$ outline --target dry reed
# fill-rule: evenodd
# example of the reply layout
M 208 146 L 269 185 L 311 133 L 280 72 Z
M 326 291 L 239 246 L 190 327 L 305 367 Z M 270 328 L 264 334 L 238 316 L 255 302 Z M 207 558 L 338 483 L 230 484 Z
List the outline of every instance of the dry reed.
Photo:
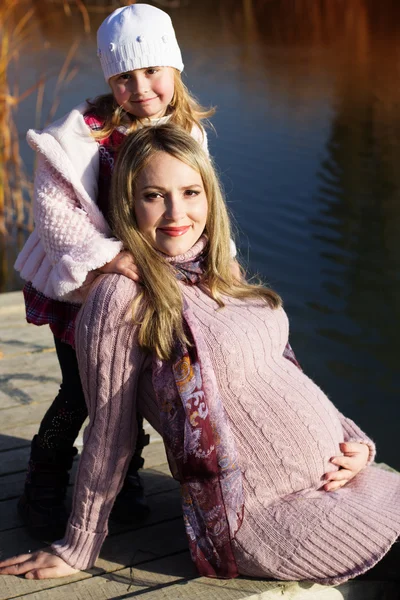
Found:
M 29 89 L 20 94 L 17 85 L 11 91 L 8 79 L 8 71 L 11 64 L 17 62 L 20 50 L 25 41 L 29 24 L 33 11 L 29 10 L 19 21 L 13 23 L 13 12 L 14 2 L 5 2 L 0 7 L 0 138 L 0 232 L 5 233 L 7 223 L 14 222 L 21 227 L 24 222 L 26 201 L 31 195 L 31 184 L 25 173 L 19 150 L 19 141 L 17 128 L 15 122 L 15 111 L 18 106 L 34 89 Z
M 46 81 L 50 74 L 43 74 L 34 85 L 20 93 L 17 79 L 11 88 L 8 75 L 11 71 L 15 74 L 18 70 L 18 59 L 20 54 L 28 49 L 34 26 L 34 8 L 29 9 L 21 18 L 16 18 L 17 11 L 24 4 L 23 0 L 2 0 L 0 4 L 0 234 L 5 234 L 10 226 L 30 230 L 33 226 L 32 203 L 32 179 L 25 171 L 20 152 L 19 135 L 16 124 L 18 109 L 23 101 L 34 92 L 37 96 L 36 105 L 35 127 L 39 127 L 53 119 L 59 105 L 61 93 L 76 74 L 78 69 L 71 65 L 79 44 L 78 40 L 72 44 L 60 71 L 54 88 L 52 104 L 48 113 L 44 119 L 42 112 Z M 82 0 L 60 0 L 66 16 L 70 17 L 76 8 L 82 16 L 84 34 L 88 34 L 91 30 L 90 12 L 100 8 L 106 12 L 111 10 L 117 6 L 133 4 L 135 0 L 122 2 L 109 0 L 100 5 Z
M 28 49 L 33 32 L 32 19 L 35 9 L 30 9 L 19 19 L 14 18 L 18 0 L 7 0 L 0 5 L 0 234 L 7 234 L 7 229 L 15 227 L 30 230 L 33 226 L 32 201 L 33 184 L 31 176 L 27 175 L 20 153 L 19 134 L 16 124 L 19 107 L 28 96 L 36 93 L 36 111 L 35 126 L 39 127 L 42 123 L 52 121 L 59 105 L 61 93 L 78 72 L 77 66 L 71 65 L 79 45 L 78 39 L 72 44 L 61 68 L 54 87 L 51 108 L 44 119 L 42 110 L 46 81 L 51 74 L 44 74 L 30 87 L 22 92 L 19 91 L 18 77 L 12 86 L 9 80 L 9 72 L 18 73 L 18 56 Z M 81 0 L 72 0 L 82 15 L 85 33 L 90 31 L 90 21 L 88 11 Z M 65 12 L 71 9 L 67 0 L 63 0 Z

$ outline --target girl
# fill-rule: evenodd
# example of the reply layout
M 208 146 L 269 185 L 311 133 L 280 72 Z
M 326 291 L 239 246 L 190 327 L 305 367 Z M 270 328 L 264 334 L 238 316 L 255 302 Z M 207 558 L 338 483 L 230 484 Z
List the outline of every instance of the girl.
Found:
M 113 500 L 121 486 L 137 434 L 135 415 L 137 408 L 163 436 L 173 474 L 181 482 L 183 513 L 192 557 L 202 575 L 228 577 L 243 575 L 291 580 L 307 579 L 337 585 L 368 570 L 386 554 L 400 532 L 400 475 L 370 466 L 375 450 L 373 442 L 352 422 L 339 412 L 315 383 L 282 355 L 288 339 L 288 322 L 277 293 L 235 278 L 230 269 L 230 225 L 216 176 L 208 157 L 191 136 L 170 124 L 139 130 L 126 141 L 113 177 L 114 232 L 134 254 L 143 285 L 115 274 L 97 278 L 79 315 L 77 325 L 77 354 L 90 417 L 76 483 L 73 508 L 64 538 L 52 545 L 51 550 L 15 557 L 0 563 L 0 573 L 23 574 L 30 578 L 59 577 L 93 566 L 107 532 L 107 521 Z M 334 464 L 346 467 L 326 475 L 330 459 L 342 446 L 352 447 L 356 456 L 336 459 Z M 325 479 L 337 489 L 331 494 L 322 488 Z
M 42 421 L 38 434 L 33 438 L 28 474 L 23 495 L 19 502 L 20 513 L 31 534 L 38 538 L 55 539 L 63 534 L 67 518 L 64 503 L 69 471 L 75 452 L 73 445 L 87 414 L 74 348 L 74 324 L 77 313 L 91 282 L 101 273 L 119 273 L 136 280 L 137 272 L 131 252 L 124 249 L 123 244 L 112 236 L 108 222 L 110 209 L 109 198 L 110 181 L 117 149 L 128 133 L 141 127 L 171 121 L 189 132 L 207 148 L 207 138 L 200 121 L 213 113 L 203 109 L 190 95 L 181 80 L 182 58 L 171 21 L 167 14 L 151 5 L 139 4 L 118 9 L 105 19 L 98 32 L 98 54 L 104 74 L 112 93 L 78 107 L 42 132 L 28 131 L 28 141 L 39 157 L 35 181 L 35 229 L 19 256 L 15 266 L 27 283 L 24 290 L 27 320 L 37 325 L 49 324 L 54 336 L 63 379 L 59 393 Z M 141 450 L 147 441 L 139 416 L 139 433 L 136 448 L 123 489 L 112 514 L 119 522 L 146 515 L 147 508 L 137 471 L 142 465 Z

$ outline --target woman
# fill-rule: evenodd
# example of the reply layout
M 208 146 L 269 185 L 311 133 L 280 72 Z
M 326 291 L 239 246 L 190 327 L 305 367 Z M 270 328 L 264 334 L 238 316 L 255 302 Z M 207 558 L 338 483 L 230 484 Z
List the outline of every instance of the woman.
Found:
M 353 422 L 341 415 L 320 389 L 283 354 L 288 340 L 288 322 L 278 295 L 272 290 L 233 278 L 230 267 L 230 223 L 216 176 L 207 155 L 188 134 L 170 125 L 142 129 L 129 138 L 122 149 L 113 179 L 114 231 L 134 257 L 142 276 L 142 286 L 120 275 L 102 276 L 95 282 L 77 321 L 77 347 L 80 370 L 90 417 L 77 478 L 73 507 L 64 539 L 52 544 L 51 551 L 16 557 L 0 564 L 0 573 L 26 574 L 30 578 L 63 576 L 93 566 L 107 533 L 107 520 L 135 446 L 137 409 L 163 435 L 172 471 L 181 484 L 183 512 L 192 557 L 202 575 L 232 577 L 238 574 L 283 579 L 307 579 L 334 585 L 366 572 L 386 554 L 400 532 L 400 476 L 372 467 L 375 446 Z M 341 469 L 332 473 L 332 462 Z M 345 456 L 337 457 L 341 448 Z

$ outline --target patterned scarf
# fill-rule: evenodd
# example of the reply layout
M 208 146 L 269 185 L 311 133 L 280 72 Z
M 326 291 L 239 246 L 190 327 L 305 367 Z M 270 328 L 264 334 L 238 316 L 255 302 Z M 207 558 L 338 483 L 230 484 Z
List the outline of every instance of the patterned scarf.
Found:
M 234 440 L 220 395 L 215 375 L 203 334 L 195 316 L 184 299 L 183 319 L 189 346 L 176 345 L 173 360 L 163 361 L 154 357 L 153 372 L 153 383 L 160 409 L 161 425 L 168 458 L 172 473 L 181 485 L 183 515 L 192 558 L 201 576 L 231 578 L 239 575 L 232 547 L 232 539 L 242 524 L 244 501 L 241 473 Z M 193 285 L 199 281 L 203 271 L 204 251 L 207 241 L 203 236 L 187 255 L 168 260 L 175 268 L 177 278 Z

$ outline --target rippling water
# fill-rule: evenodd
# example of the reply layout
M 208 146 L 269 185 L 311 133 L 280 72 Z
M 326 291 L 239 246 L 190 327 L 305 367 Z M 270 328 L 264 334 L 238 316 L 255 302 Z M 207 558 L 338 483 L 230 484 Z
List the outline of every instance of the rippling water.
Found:
M 240 250 L 251 272 L 257 272 L 282 294 L 291 320 L 291 342 L 305 370 L 317 381 L 345 414 L 352 417 L 378 442 L 380 459 L 400 468 L 400 451 L 395 443 L 400 418 L 399 376 L 400 224 L 400 112 L 400 9 L 395 1 L 341 0 L 278 0 L 274 2 L 251 0 L 237 2 L 201 0 L 170 3 L 166 0 L 154 5 L 178 5 L 170 11 L 182 48 L 188 85 L 205 104 L 219 107 L 213 121 L 217 134 L 209 132 L 210 148 L 219 166 L 231 209 L 238 225 Z M 24 57 L 19 67 L 28 82 L 34 79 L 45 61 L 48 68 L 60 69 L 64 54 L 79 30 L 82 36 L 79 54 L 74 59 L 81 70 L 62 95 L 58 116 L 85 98 L 103 92 L 104 86 L 96 62 L 94 36 L 83 36 L 80 14 L 65 17 L 61 5 L 37 1 L 37 36 L 33 44 L 38 49 L 43 41 L 50 47 L 45 55 L 38 50 Z M 0 248 L 4 268 L 0 283 L 2 292 L 21 286 L 10 268 L 22 237 Z M 34 100 L 27 101 L 18 118 L 21 132 L 34 123 Z M 51 103 L 51 78 L 46 90 L 44 112 Z M 92 13 L 94 31 L 105 14 Z M 28 169 L 32 167 L 32 154 L 24 149 Z

